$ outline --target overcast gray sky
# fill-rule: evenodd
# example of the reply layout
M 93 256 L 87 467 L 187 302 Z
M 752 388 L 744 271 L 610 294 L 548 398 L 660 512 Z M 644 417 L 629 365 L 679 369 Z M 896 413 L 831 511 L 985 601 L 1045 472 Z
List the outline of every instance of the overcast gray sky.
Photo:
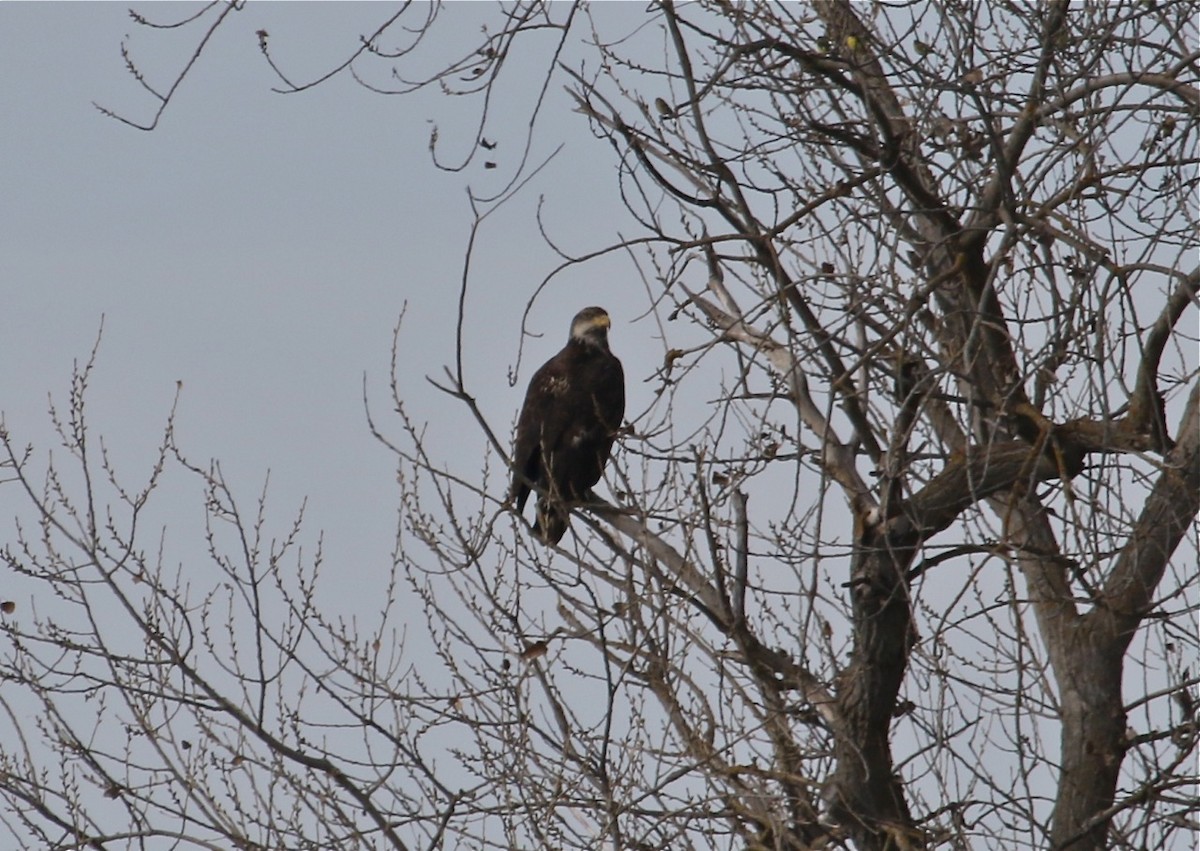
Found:
M 529 113 L 543 81 L 537 51 L 511 59 L 483 134 L 498 147 L 457 173 L 437 170 L 428 147 L 434 121 L 447 158 L 464 157 L 476 140 L 477 103 L 437 92 L 401 97 L 373 95 L 344 74 L 308 92 L 281 96 L 259 50 L 256 30 L 268 30 L 274 57 L 301 80 L 337 65 L 396 9 L 391 3 L 251 3 L 217 34 L 153 133 L 137 131 L 99 113 L 93 102 L 146 121 L 156 106 L 124 68 L 122 38 L 151 83 L 167 85 L 196 44 L 196 30 L 150 33 L 130 20 L 127 3 L 0 3 L 0 410 L 15 441 L 62 454 L 46 413 L 48 393 L 65 405 L 73 362 L 86 359 L 103 321 L 103 336 L 88 405 L 95 437 L 102 436 L 119 472 L 135 487 L 147 476 L 178 384 L 177 444 L 198 464 L 216 458 L 249 510 L 270 471 L 272 524 L 282 534 L 291 513 L 307 498 L 309 535 L 324 529 L 326 593 L 342 618 L 372 611 L 389 565 L 396 525 L 395 460 L 368 433 L 363 404 L 363 375 L 377 416 L 392 430 L 387 384 L 393 327 L 407 304 L 401 347 L 401 379 L 411 415 L 429 424 L 429 448 L 462 471 L 478 471 L 485 439 L 460 406 L 435 392 L 424 379 L 454 361 L 457 300 L 472 219 L 468 187 L 485 196 L 504 188 L 524 151 Z M 647 378 L 678 339 L 660 340 L 637 269 L 619 253 L 568 270 L 550 281 L 528 316 L 529 341 L 518 364 L 524 310 L 542 281 L 560 262 L 538 233 L 538 216 L 563 248 L 583 254 L 635 232 L 617 198 L 611 154 L 557 89 L 549 92 L 527 161 L 536 164 L 559 151 L 514 199 L 487 220 L 476 241 L 467 297 L 468 387 L 505 438 L 531 373 L 563 343 L 572 313 L 588 304 L 602 304 L 614 316 L 613 347 L 625 362 L 631 418 L 652 402 Z M 204 563 L 200 483 L 178 475 L 167 480 L 153 520 L 166 526 L 171 561 Z M 459 3 L 445 10 L 465 46 L 497 5 Z M 22 499 L 15 488 L 0 486 L 0 540 L 8 540 Z M 182 16 L 183 4 L 134 4 L 163 21 Z M 24 604 L 35 590 L 7 575 L 3 595 Z M 641 15 L 642 4 L 597 4 L 598 15 Z M 503 492 L 503 475 L 493 468 L 492 490 Z M 713 392 L 716 380 L 696 383 L 696 392 Z
M 120 469 L 136 481 L 146 475 L 178 381 L 183 387 L 177 422 L 179 444 L 199 463 L 215 457 L 249 503 L 270 471 L 273 506 L 283 516 L 308 496 L 310 524 L 326 530 L 326 547 L 341 576 L 370 571 L 389 556 L 395 525 L 394 461 L 367 433 L 362 398 L 363 373 L 383 419 L 392 328 L 407 302 L 402 358 L 414 415 L 432 423 L 436 447 L 463 446 L 454 459 L 469 466 L 484 453 L 479 431 L 422 379 L 454 360 L 454 313 L 471 219 L 466 188 L 495 193 L 510 178 L 524 142 L 530 93 L 541 83 L 535 64 L 510 70 L 511 103 L 498 102 L 484 134 L 499 145 L 489 156 L 456 175 L 435 170 L 428 150 L 434 120 L 448 155 L 464 155 L 475 136 L 473 104 L 440 96 L 384 97 L 364 90 L 345 75 L 304 94 L 277 95 L 253 33 L 268 30 L 275 56 L 298 77 L 314 76 L 339 62 L 395 9 L 385 4 L 251 4 L 217 35 L 153 133 L 134 130 L 100 114 L 93 100 L 140 121 L 151 117 L 155 105 L 126 71 L 119 49 L 123 38 L 152 83 L 165 86 L 189 54 L 198 34 L 150 33 L 129 19 L 126 4 L 0 4 L 0 135 L 0 232 L 4 303 L 0 318 L 0 409 L 17 440 L 53 449 L 46 409 L 47 392 L 64 401 L 73 360 L 84 360 L 104 319 L 104 334 L 89 403 L 92 427 L 103 436 Z M 574 310 L 598 302 L 615 315 L 614 346 L 623 357 L 662 359 L 651 323 L 630 324 L 646 308 L 640 285 L 624 258 L 595 263 L 555 279 L 530 314 L 531 341 L 515 388 L 505 378 L 517 361 L 522 310 L 542 278 L 558 263 L 536 233 L 536 204 L 568 249 L 584 251 L 612 242 L 621 217 L 601 145 L 553 91 L 553 102 L 530 153 L 533 163 L 566 145 L 522 193 L 482 229 L 472 267 L 467 326 L 475 338 L 467 373 L 485 411 L 507 431 L 533 368 L 561 345 Z M 186 485 L 169 495 L 168 527 L 201 509 L 199 489 Z M 447 12 L 461 17 L 463 38 L 474 37 L 487 4 L 463 4 Z M 186 7 L 149 4 L 140 10 L 165 21 Z M 637 410 L 641 373 L 630 370 L 631 410 Z M 15 494 L 0 487 L 0 508 L 7 524 Z

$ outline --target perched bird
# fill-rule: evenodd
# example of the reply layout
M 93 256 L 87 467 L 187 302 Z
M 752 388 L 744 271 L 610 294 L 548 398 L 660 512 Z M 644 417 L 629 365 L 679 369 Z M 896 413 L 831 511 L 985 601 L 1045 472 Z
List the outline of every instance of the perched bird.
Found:
M 534 532 L 548 545 L 557 543 L 568 528 L 570 505 L 588 499 L 591 487 L 599 481 L 623 417 L 625 403 L 623 370 L 619 359 L 610 352 L 607 335 L 611 322 L 605 309 L 589 306 L 574 316 L 567 345 L 537 371 L 531 379 L 517 425 L 513 464 L 513 495 L 520 514 L 532 489 L 538 493 Z

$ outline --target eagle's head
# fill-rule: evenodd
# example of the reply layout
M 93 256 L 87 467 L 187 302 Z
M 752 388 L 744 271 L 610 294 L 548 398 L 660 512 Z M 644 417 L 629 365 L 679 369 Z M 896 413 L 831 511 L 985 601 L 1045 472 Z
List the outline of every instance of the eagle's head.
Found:
M 592 306 L 582 310 L 574 317 L 571 327 L 571 339 L 604 349 L 608 349 L 607 338 L 607 332 L 611 325 L 610 317 L 603 308 Z

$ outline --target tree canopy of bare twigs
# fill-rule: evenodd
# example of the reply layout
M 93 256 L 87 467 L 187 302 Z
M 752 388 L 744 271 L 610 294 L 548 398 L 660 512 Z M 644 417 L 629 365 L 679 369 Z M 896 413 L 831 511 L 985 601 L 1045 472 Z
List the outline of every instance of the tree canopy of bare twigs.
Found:
M 485 156 L 496 122 L 526 122 L 531 146 L 552 113 L 586 123 L 640 233 L 595 231 L 593 252 L 547 272 L 547 279 L 610 252 L 628 254 L 664 337 L 661 363 L 625 363 L 630 380 L 652 388 L 629 413 L 600 500 L 579 508 L 560 547 L 543 548 L 505 500 L 510 422 L 485 415 L 463 368 L 465 335 L 433 381 L 476 421 L 490 448 L 478 460 L 437 456 L 396 354 L 388 415 L 370 398 L 371 427 L 397 463 L 400 519 L 387 596 L 370 617 L 321 607 L 322 553 L 300 518 L 278 531 L 264 501 L 248 506 L 214 465 L 191 462 L 168 424 L 152 476 L 135 486 L 111 468 L 85 418 L 89 362 L 53 418 L 69 454 L 46 464 L 5 431 L 5 486 L 24 490 L 30 510 L 3 551 L 6 568 L 38 581 L 53 612 L 5 613 L 0 781 L 6 824 L 36 847 L 806 849 L 1185 848 L 1197 832 L 1197 513 L 1200 508 L 1200 374 L 1197 369 L 1197 186 L 1200 92 L 1195 3 L 731 3 L 719 1 L 612 7 L 522 2 L 494 8 L 495 22 L 461 59 L 427 70 L 442 8 L 404 3 L 328 71 L 303 80 L 277 59 L 268 32 L 254 34 L 282 92 L 299 92 L 344 73 L 381 92 L 441 87 L 478 109 L 480 135 L 469 156 Z M 206 566 L 176 566 L 141 519 L 167 469 L 195 477 L 206 490 Z M 110 115 L 148 130 L 188 106 L 182 83 L 219 27 L 237 27 L 239 4 L 212 4 L 185 21 L 137 23 L 195 28 L 195 48 L 173 80 L 148 80 L 128 49 L 129 70 L 155 101 L 151 116 Z M 543 83 L 529 115 L 498 115 L 491 98 L 513 57 L 546 50 Z M 475 202 L 477 231 L 539 168 L 528 154 L 514 167 L 509 192 Z M 458 302 L 469 304 L 474 279 L 467 245 Z M 434 136 L 434 165 L 457 169 Z M 36 723 L 15 709 L 15 696 L 38 707 Z

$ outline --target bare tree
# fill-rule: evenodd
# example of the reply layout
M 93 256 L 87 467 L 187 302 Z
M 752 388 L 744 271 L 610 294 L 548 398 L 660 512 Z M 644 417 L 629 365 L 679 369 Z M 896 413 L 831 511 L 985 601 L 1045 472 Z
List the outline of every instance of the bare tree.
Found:
M 440 386 L 472 413 L 491 446 L 483 468 L 433 456 L 395 368 L 391 418 L 371 425 L 399 463 L 401 517 L 391 590 L 374 627 L 353 624 L 319 605 L 320 548 L 300 556 L 300 522 L 272 536 L 264 507 L 241 509 L 217 468 L 190 464 L 167 428 L 157 465 L 143 488 L 125 487 L 90 442 L 83 414 L 88 368 L 81 369 L 58 427 L 80 479 L 53 464 L 36 480 L 33 459 L 4 434 L 9 474 L 36 512 L 5 557 L 9 567 L 55 591 L 55 617 L 5 620 L 6 730 L 0 784 L 14 827 L 48 847 L 112 847 L 156 837 L 198 847 L 719 848 L 1184 848 L 1200 826 L 1196 798 L 1197 513 L 1200 509 L 1200 387 L 1197 368 L 1196 178 L 1200 99 L 1194 3 L 864 5 L 822 0 L 809 5 L 657 4 L 642 10 L 516 3 L 471 53 L 402 88 L 439 85 L 480 96 L 482 129 L 507 60 L 545 32 L 555 35 L 530 135 L 561 85 L 608 152 L 640 235 L 608 240 L 547 275 L 623 250 L 638 263 L 666 341 L 661 364 L 625 366 L 633 379 L 655 381 L 655 402 L 630 416 L 608 479 L 615 500 L 579 507 L 563 547 L 544 549 L 505 502 L 509 423 L 488 421 L 463 374 L 464 337 Z M 221 582 L 200 585 L 162 560 L 139 520 L 166 470 L 179 469 L 205 483 L 208 551 Z M 439 8 L 403 6 L 333 71 L 302 83 L 279 66 L 262 31 L 258 43 L 285 91 L 302 91 L 340 71 L 394 81 L 437 30 Z M 154 126 L 217 26 L 234 26 L 236 6 L 211 5 L 192 21 L 204 34 L 175 81 L 158 90 Z M 406 657 L 397 635 L 424 626 L 428 645 Z M 424 610 L 407 618 L 395 603 L 404 585 Z M 41 720 L 31 729 L 12 706 L 36 700 Z M 537 165 L 524 158 L 511 179 L 514 191 Z M 509 195 L 479 205 L 478 228 Z

